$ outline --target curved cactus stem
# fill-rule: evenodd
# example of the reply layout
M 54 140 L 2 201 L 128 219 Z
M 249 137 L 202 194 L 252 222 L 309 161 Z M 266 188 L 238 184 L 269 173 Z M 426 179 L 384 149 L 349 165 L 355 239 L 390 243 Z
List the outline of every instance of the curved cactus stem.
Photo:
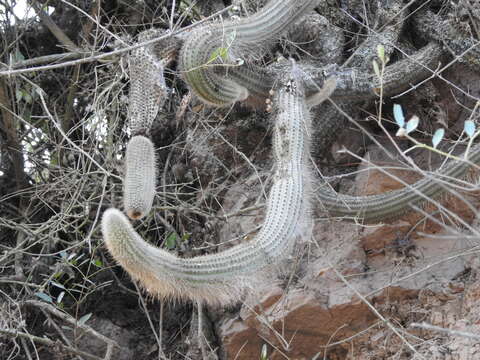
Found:
M 260 82 L 254 78 L 258 77 L 257 72 L 239 64 L 247 53 L 254 52 L 270 41 L 277 39 L 281 34 L 303 14 L 317 5 L 318 0 L 272 0 L 266 6 L 253 16 L 240 20 L 204 26 L 193 31 L 184 44 L 180 56 L 180 67 L 185 80 L 195 94 L 205 102 L 217 106 L 226 106 L 234 102 L 246 99 Z M 258 88 L 263 89 L 264 84 Z
M 439 196 L 448 189 L 444 182 L 437 181 L 431 177 L 426 177 L 413 184 L 400 189 L 376 195 L 360 196 L 354 196 L 336 193 L 328 184 L 320 186 L 316 192 L 316 195 L 322 205 L 330 215 L 342 217 L 352 220 L 364 221 L 368 223 L 380 221 L 402 215 L 411 209 L 411 205 L 419 205 Z M 472 163 L 480 164 L 480 145 L 477 145 L 471 149 L 468 161 L 452 161 L 434 177 L 451 181 L 462 177 L 471 166 Z
M 276 165 L 273 184 L 269 194 L 264 224 L 254 240 L 233 247 L 220 253 L 188 258 L 181 258 L 147 243 L 136 233 L 126 217 L 118 210 L 110 209 L 105 212 L 102 221 L 102 228 L 105 241 L 110 252 L 119 263 L 153 295 L 164 297 L 186 298 L 211 304 L 223 304 L 237 300 L 240 293 L 255 280 L 259 278 L 259 271 L 274 264 L 290 254 L 299 224 L 308 218 L 309 194 L 307 190 L 309 150 L 310 117 L 306 103 L 302 77 L 294 66 L 287 78 L 279 82 L 279 88 L 274 99 L 274 154 Z

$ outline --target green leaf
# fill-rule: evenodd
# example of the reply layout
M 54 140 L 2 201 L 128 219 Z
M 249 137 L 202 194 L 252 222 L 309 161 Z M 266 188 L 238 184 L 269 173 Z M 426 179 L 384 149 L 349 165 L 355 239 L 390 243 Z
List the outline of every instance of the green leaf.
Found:
M 65 294 L 65 290 L 64 292 L 63 290 L 57 298 L 57 303 L 61 303 Z
M 263 344 L 260 357 L 261 360 L 267 360 L 268 353 L 267 352 L 267 345 L 265 344 Z
M 34 295 L 46 302 L 51 303 L 53 303 L 53 299 L 48 295 L 42 292 L 36 292 Z
M 89 320 L 92 315 L 92 313 L 89 313 L 83 316 L 78 320 L 78 324 L 83 325 Z
M 21 50 L 16 49 L 16 50 L 13 56 L 14 63 L 19 62 L 25 60 L 25 59 L 24 55 L 19 51 Z
M 188 241 L 191 236 L 191 234 L 189 233 L 184 233 L 181 240 L 184 241 Z
M 415 130 L 418 126 L 419 122 L 419 120 L 418 116 L 414 116 L 407 122 L 406 127 L 406 133 L 408 134 Z
M 18 89 L 17 89 L 15 93 L 16 95 L 17 102 L 20 102 L 22 100 L 23 94 L 22 90 Z
M 403 112 L 401 105 L 397 104 L 394 104 L 393 109 L 394 118 L 399 127 L 404 127 L 405 123 L 405 120 Z
M 175 248 L 177 241 L 177 237 L 175 233 L 173 232 L 171 232 L 167 237 L 165 243 L 166 248 L 171 250 Z
M 377 54 L 379 58 L 382 62 L 383 63 L 385 63 L 385 49 L 383 45 L 382 44 L 378 44 L 380 45 L 377 45 Z
M 474 121 L 470 120 L 466 120 L 464 124 L 464 130 L 467 135 L 471 138 L 472 138 L 475 132 L 475 125 Z
M 101 268 L 102 266 L 103 268 L 103 262 L 99 259 L 94 259 L 93 262 L 94 265 Z
M 373 63 L 373 67 L 374 71 L 377 76 L 378 77 L 380 78 L 381 76 L 378 63 L 374 60 L 371 62 Z
M 235 30 L 231 32 L 227 35 L 227 43 L 229 47 L 232 45 L 234 40 L 235 40 L 236 36 L 236 32 Z
M 27 104 L 31 104 L 32 102 L 32 96 L 26 91 L 25 90 L 23 96 L 25 101 Z
M 222 59 L 222 60 L 226 61 L 228 53 L 228 49 L 223 47 L 222 47 L 215 49 L 212 53 L 208 61 L 208 63 L 210 63 L 214 61 L 218 58 Z
M 50 281 L 51 284 L 59 288 L 66 290 L 64 286 L 63 285 L 59 283 L 54 281 Z
M 445 133 L 445 130 L 442 128 L 440 128 L 436 130 L 432 139 L 432 143 L 434 148 L 437 148 L 438 145 L 443 138 Z

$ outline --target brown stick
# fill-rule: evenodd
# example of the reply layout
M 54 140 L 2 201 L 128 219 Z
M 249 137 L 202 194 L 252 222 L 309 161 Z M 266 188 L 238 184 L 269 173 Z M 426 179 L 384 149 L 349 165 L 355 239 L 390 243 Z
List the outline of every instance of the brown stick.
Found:
M 104 360 L 104 359 L 94 355 L 85 352 L 72 347 L 67 346 L 62 343 L 58 341 L 54 341 L 44 337 L 40 337 L 36 336 L 26 333 L 18 331 L 5 329 L 0 329 L 0 334 L 1 334 L 15 338 L 18 337 L 28 339 L 33 341 L 36 343 L 42 344 L 54 348 L 59 348 L 64 351 L 77 355 L 81 356 L 89 360 Z

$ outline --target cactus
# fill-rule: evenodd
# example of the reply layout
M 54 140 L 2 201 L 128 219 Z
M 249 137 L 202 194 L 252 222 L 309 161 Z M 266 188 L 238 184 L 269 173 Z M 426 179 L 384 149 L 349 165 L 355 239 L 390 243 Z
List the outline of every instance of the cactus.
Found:
M 225 304 L 236 300 L 245 287 L 252 284 L 258 276 L 252 276 L 290 253 L 299 223 L 309 216 L 308 211 L 309 194 L 307 190 L 308 174 L 310 116 L 307 108 L 302 81 L 294 67 L 286 81 L 282 81 L 274 99 L 274 155 L 276 168 L 273 184 L 269 194 L 264 224 L 253 241 L 241 244 L 220 253 L 188 258 L 181 258 L 147 243 L 134 230 L 126 217 L 118 210 L 110 209 L 105 212 L 102 222 L 102 229 L 106 244 L 110 252 L 119 263 L 152 294 L 161 297 L 185 298 L 212 304 Z
M 148 134 L 149 131 L 160 107 L 162 107 L 166 97 L 166 92 L 167 88 L 165 83 L 162 60 L 156 58 L 151 47 L 135 49 L 130 55 L 129 60 L 130 86 L 129 103 L 129 125 L 132 135 L 143 134 Z M 143 36 L 147 37 L 149 33 Z M 146 40 L 142 38 L 139 40 Z
M 272 82 L 267 83 L 267 89 L 263 81 L 257 79 L 260 70 L 249 66 L 239 65 L 238 61 L 243 59 L 246 55 L 257 51 L 261 46 L 278 37 L 305 12 L 314 8 L 319 0 L 289 0 L 279 1 L 273 0 L 253 16 L 237 21 L 229 21 L 219 24 L 211 24 L 195 29 L 185 42 L 180 55 L 180 67 L 185 80 L 194 92 L 198 96 L 205 102 L 217 106 L 226 106 L 234 102 L 244 100 L 250 95 L 265 94 L 271 89 Z
M 164 67 L 170 63 L 180 48 L 181 42 L 179 38 L 172 36 L 150 45 L 137 48 L 131 51 L 128 58 L 130 82 L 129 101 L 129 127 L 133 135 L 143 135 L 148 134 L 159 109 L 162 107 L 166 99 L 168 89 L 164 77 Z M 141 43 L 160 37 L 166 32 L 162 30 L 150 29 L 144 31 L 138 35 L 137 41 Z
M 377 222 L 397 216 L 401 215 L 408 211 L 412 205 L 419 205 L 433 198 L 437 197 L 446 191 L 445 184 L 429 177 L 426 177 L 413 184 L 400 189 L 376 195 L 362 196 L 352 196 L 343 194 L 339 194 L 334 191 L 327 185 L 323 185 L 317 190 L 316 195 L 323 206 L 332 216 L 340 216 L 348 218 L 352 220 L 358 220 L 368 222 Z M 471 149 L 470 153 L 469 162 L 463 161 L 452 161 L 438 174 L 434 177 L 440 177 L 451 181 L 462 177 L 470 167 L 471 163 L 480 163 L 480 144 Z
M 316 5 L 317 0 L 286 0 L 271 2 L 257 14 L 240 21 L 230 21 L 220 25 L 210 24 L 193 31 L 183 45 L 179 61 L 183 77 L 195 94 L 208 104 L 223 106 L 252 97 L 266 97 L 273 86 L 276 90 L 273 101 L 275 170 L 274 181 L 268 197 L 264 224 L 253 240 L 219 253 L 189 258 L 181 258 L 145 242 L 122 213 L 114 209 L 107 210 L 103 216 L 102 229 L 107 247 L 116 260 L 154 296 L 184 298 L 212 304 L 225 304 L 236 300 L 241 293 L 259 277 L 259 273 L 289 254 L 300 222 L 309 217 L 309 171 L 308 167 L 310 123 L 309 107 L 322 102 L 334 89 L 329 81 L 325 93 L 318 94 L 318 84 L 323 84 L 326 76 L 324 69 L 316 69 L 310 66 L 294 64 L 290 69 L 281 64 L 266 69 L 238 62 L 250 52 L 262 49 L 262 44 L 276 38 L 301 15 Z M 428 180 L 422 180 L 409 187 L 380 195 L 360 197 L 337 194 L 326 186 L 319 187 L 318 196 L 330 213 L 353 218 L 362 217 L 369 221 L 390 217 L 405 211 L 413 203 L 418 203 L 441 192 L 443 187 Z M 153 146 L 147 138 L 135 136 L 127 146 L 127 176 L 125 182 L 125 208 L 130 219 L 138 219 L 149 211 L 154 194 L 154 181 L 155 175 Z M 431 65 L 440 58 L 442 51 L 438 45 L 430 44 L 413 56 L 386 68 L 382 84 L 385 95 L 395 92 L 409 84 L 411 77 L 425 77 L 430 74 L 423 64 Z M 358 74 L 353 70 L 334 73 L 339 87 L 332 96 L 356 99 L 374 97 L 376 84 L 374 74 Z M 444 170 L 445 175 L 454 177 L 462 175 L 467 167 L 466 163 L 453 163 Z M 151 121 L 139 114 L 140 131 L 148 131 Z M 471 160 L 476 162 L 480 161 L 480 147 L 474 147 Z
M 124 207 L 127 214 L 131 219 L 140 219 L 150 211 L 155 193 L 155 178 L 156 174 L 155 167 L 155 160 L 154 145 L 148 138 L 139 135 L 132 137 L 127 146 L 126 159 L 126 171 L 124 183 Z

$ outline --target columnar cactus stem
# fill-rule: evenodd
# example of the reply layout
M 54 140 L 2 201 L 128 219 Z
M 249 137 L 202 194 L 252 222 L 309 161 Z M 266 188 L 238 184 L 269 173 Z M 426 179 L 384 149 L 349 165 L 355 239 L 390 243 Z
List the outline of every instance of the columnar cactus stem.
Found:
M 205 102 L 217 106 L 226 106 L 236 101 L 244 100 L 256 91 L 264 92 L 265 85 L 256 79 L 258 72 L 246 66 L 239 66 L 238 61 L 243 59 L 246 54 L 253 52 L 268 42 L 276 39 L 305 12 L 314 8 L 319 0 L 272 0 L 256 14 L 245 19 L 217 24 L 211 24 L 194 30 L 185 42 L 180 55 L 180 67 L 185 80 L 196 94 Z M 271 83 L 266 92 L 271 89 Z
M 444 193 L 447 189 L 445 183 L 436 181 L 430 177 L 426 177 L 404 188 L 376 195 L 362 196 L 352 196 L 343 194 L 339 194 L 334 191 L 327 185 L 323 185 L 317 190 L 316 194 L 322 205 L 331 216 L 341 216 L 352 220 L 356 220 L 368 222 L 377 222 L 404 214 L 411 208 L 411 205 L 419 205 Z M 461 178 L 469 168 L 471 163 L 480 163 L 480 145 L 477 145 L 470 150 L 469 163 L 462 161 L 454 161 L 447 165 L 439 174 L 444 180 Z
M 335 76 L 337 85 L 331 98 L 335 100 L 349 100 L 353 101 L 377 99 L 380 83 L 377 75 L 373 72 L 367 72 L 363 69 L 353 68 L 346 68 L 341 70 L 333 69 L 329 66 L 325 68 L 319 67 L 314 64 L 300 63 L 297 65 L 310 77 L 305 82 L 305 88 L 308 106 L 316 106 L 315 97 L 318 93 L 318 89 L 322 87 L 326 78 Z M 444 53 L 440 45 L 432 42 L 412 55 L 406 58 L 386 67 L 382 81 L 383 95 L 388 96 L 394 95 L 406 90 L 414 83 L 431 76 L 432 70 L 436 68 Z M 229 77 L 246 88 L 250 94 L 260 98 L 267 98 L 270 90 L 274 85 L 278 75 L 286 71 L 284 62 L 279 64 L 272 64 L 269 68 L 255 67 L 251 65 L 244 65 L 232 68 L 229 73 Z
M 148 133 L 160 107 L 162 107 L 166 98 L 167 90 L 164 77 L 164 65 L 169 59 L 159 58 L 155 51 L 154 45 L 138 48 L 131 52 L 129 59 L 130 89 L 129 98 L 129 126 L 133 135 L 141 134 L 142 136 Z M 149 40 L 159 34 L 155 31 L 145 31 L 139 37 L 138 42 Z M 166 51 L 163 55 L 168 56 L 168 51 Z M 172 46 L 166 46 L 168 50 Z
M 105 212 L 102 222 L 102 228 L 106 244 L 110 252 L 119 263 L 152 294 L 161 297 L 186 298 L 212 304 L 224 304 L 238 299 L 238 295 L 244 287 L 256 278 L 254 274 L 272 263 L 276 263 L 290 252 L 299 222 L 309 215 L 305 210 L 308 206 L 309 193 L 306 189 L 308 173 L 310 118 L 306 105 L 303 84 L 293 70 L 287 81 L 282 81 L 274 99 L 275 110 L 273 114 L 275 122 L 274 133 L 274 152 L 276 167 L 273 184 L 269 194 L 264 225 L 253 241 L 238 245 L 221 253 L 189 258 L 181 258 L 145 242 L 134 230 L 126 217 L 118 210 L 110 209 Z
M 124 182 L 124 207 L 127 214 L 131 219 L 140 219 L 150 211 L 155 193 L 155 176 L 156 178 L 154 145 L 148 138 L 139 135 L 132 137 L 127 146 L 126 157 L 126 172 Z

